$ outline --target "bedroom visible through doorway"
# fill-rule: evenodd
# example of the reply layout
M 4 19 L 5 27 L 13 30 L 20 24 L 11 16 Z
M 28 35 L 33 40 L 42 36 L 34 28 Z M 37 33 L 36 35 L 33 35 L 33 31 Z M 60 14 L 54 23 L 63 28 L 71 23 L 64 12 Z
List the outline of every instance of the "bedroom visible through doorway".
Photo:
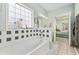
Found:
M 70 18 L 69 14 L 65 14 L 67 15 L 61 15 L 56 17 L 56 42 L 64 42 L 64 43 L 68 42 L 69 44 L 70 38 L 69 36 L 70 32 L 70 26 L 69 22 L 70 24 L 69 20 L 70 22 Z M 63 38 L 63 39 L 62 40 L 62 38 Z

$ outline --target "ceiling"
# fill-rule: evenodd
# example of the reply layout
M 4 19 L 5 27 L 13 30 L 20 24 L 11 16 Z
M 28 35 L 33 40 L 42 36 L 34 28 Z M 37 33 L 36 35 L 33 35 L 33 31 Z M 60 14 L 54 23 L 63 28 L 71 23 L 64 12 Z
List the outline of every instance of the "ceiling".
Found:
M 49 12 L 56 9 L 63 7 L 67 5 L 70 5 L 72 3 L 40 3 L 41 6 L 48 12 Z

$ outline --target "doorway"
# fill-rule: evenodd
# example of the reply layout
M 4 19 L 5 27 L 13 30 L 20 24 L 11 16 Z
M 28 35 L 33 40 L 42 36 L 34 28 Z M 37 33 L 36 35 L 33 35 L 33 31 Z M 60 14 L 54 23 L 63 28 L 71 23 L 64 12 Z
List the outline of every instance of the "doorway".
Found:
M 70 13 L 66 13 L 58 16 L 56 16 L 56 35 L 55 33 L 56 37 L 55 42 L 59 41 L 60 42 L 64 42 L 68 44 L 69 46 L 71 42 L 71 14 Z
M 53 49 L 54 50 L 50 51 L 50 53 L 56 55 L 54 54 L 59 55 L 71 55 L 69 54 L 75 55 L 76 54 L 74 48 L 70 46 L 71 42 L 71 13 L 66 13 L 55 17 L 54 27 L 55 31 L 54 32 L 54 38 Z

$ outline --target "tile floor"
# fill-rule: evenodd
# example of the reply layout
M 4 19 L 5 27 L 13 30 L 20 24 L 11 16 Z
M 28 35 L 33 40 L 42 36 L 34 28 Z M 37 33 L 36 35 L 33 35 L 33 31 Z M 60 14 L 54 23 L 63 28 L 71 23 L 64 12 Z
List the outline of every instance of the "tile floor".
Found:
M 79 48 L 76 48 L 76 51 L 79 56 Z
M 53 49 L 52 47 L 51 51 L 48 52 L 47 55 L 76 55 L 74 48 L 69 46 L 68 41 L 68 39 L 67 38 L 63 38 L 57 37 L 57 41 L 54 43 L 53 44 Z

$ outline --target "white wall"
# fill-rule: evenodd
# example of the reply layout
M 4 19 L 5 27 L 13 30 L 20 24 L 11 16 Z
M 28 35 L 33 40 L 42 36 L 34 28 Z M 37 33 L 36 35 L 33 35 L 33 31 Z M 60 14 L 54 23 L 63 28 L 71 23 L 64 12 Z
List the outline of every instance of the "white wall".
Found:
M 61 31 L 63 30 L 62 22 L 61 21 L 57 21 L 57 25 L 56 23 L 57 27 L 55 27 Z
M 79 3 L 76 3 L 75 6 L 75 14 L 76 16 L 79 12 Z
M 71 4 L 57 9 L 55 10 L 53 10 L 49 12 L 49 16 L 53 16 L 62 15 L 60 14 L 71 12 L 73 9 L 73 4 Z
M 56 21 L 56 29 L 59 29 L 61 31 L 68 31 L 69 27 L 69 18 L 64 19 L 66 18 L 62 19 L 63 18 L 59 19 Z M 67 16 L 65 17 L 70 17 L 68 16 Z M 63 25 L 63 23 L 64 23 L 64 24 Z
M 45 15 L 45 16 L 49 16 L 47 15 L 47 11 L 44 9 L 43 9 L 41 5 L 38 4 L 40 3 L 25 3 L 26 6 L 28 6 L 34 10 L 34 15 L 35 17 L 39 15 L 39 13 L 41 13 Z
M 0 3 L 0 30 L 2 31 L 6 29 L 6 3 Z

